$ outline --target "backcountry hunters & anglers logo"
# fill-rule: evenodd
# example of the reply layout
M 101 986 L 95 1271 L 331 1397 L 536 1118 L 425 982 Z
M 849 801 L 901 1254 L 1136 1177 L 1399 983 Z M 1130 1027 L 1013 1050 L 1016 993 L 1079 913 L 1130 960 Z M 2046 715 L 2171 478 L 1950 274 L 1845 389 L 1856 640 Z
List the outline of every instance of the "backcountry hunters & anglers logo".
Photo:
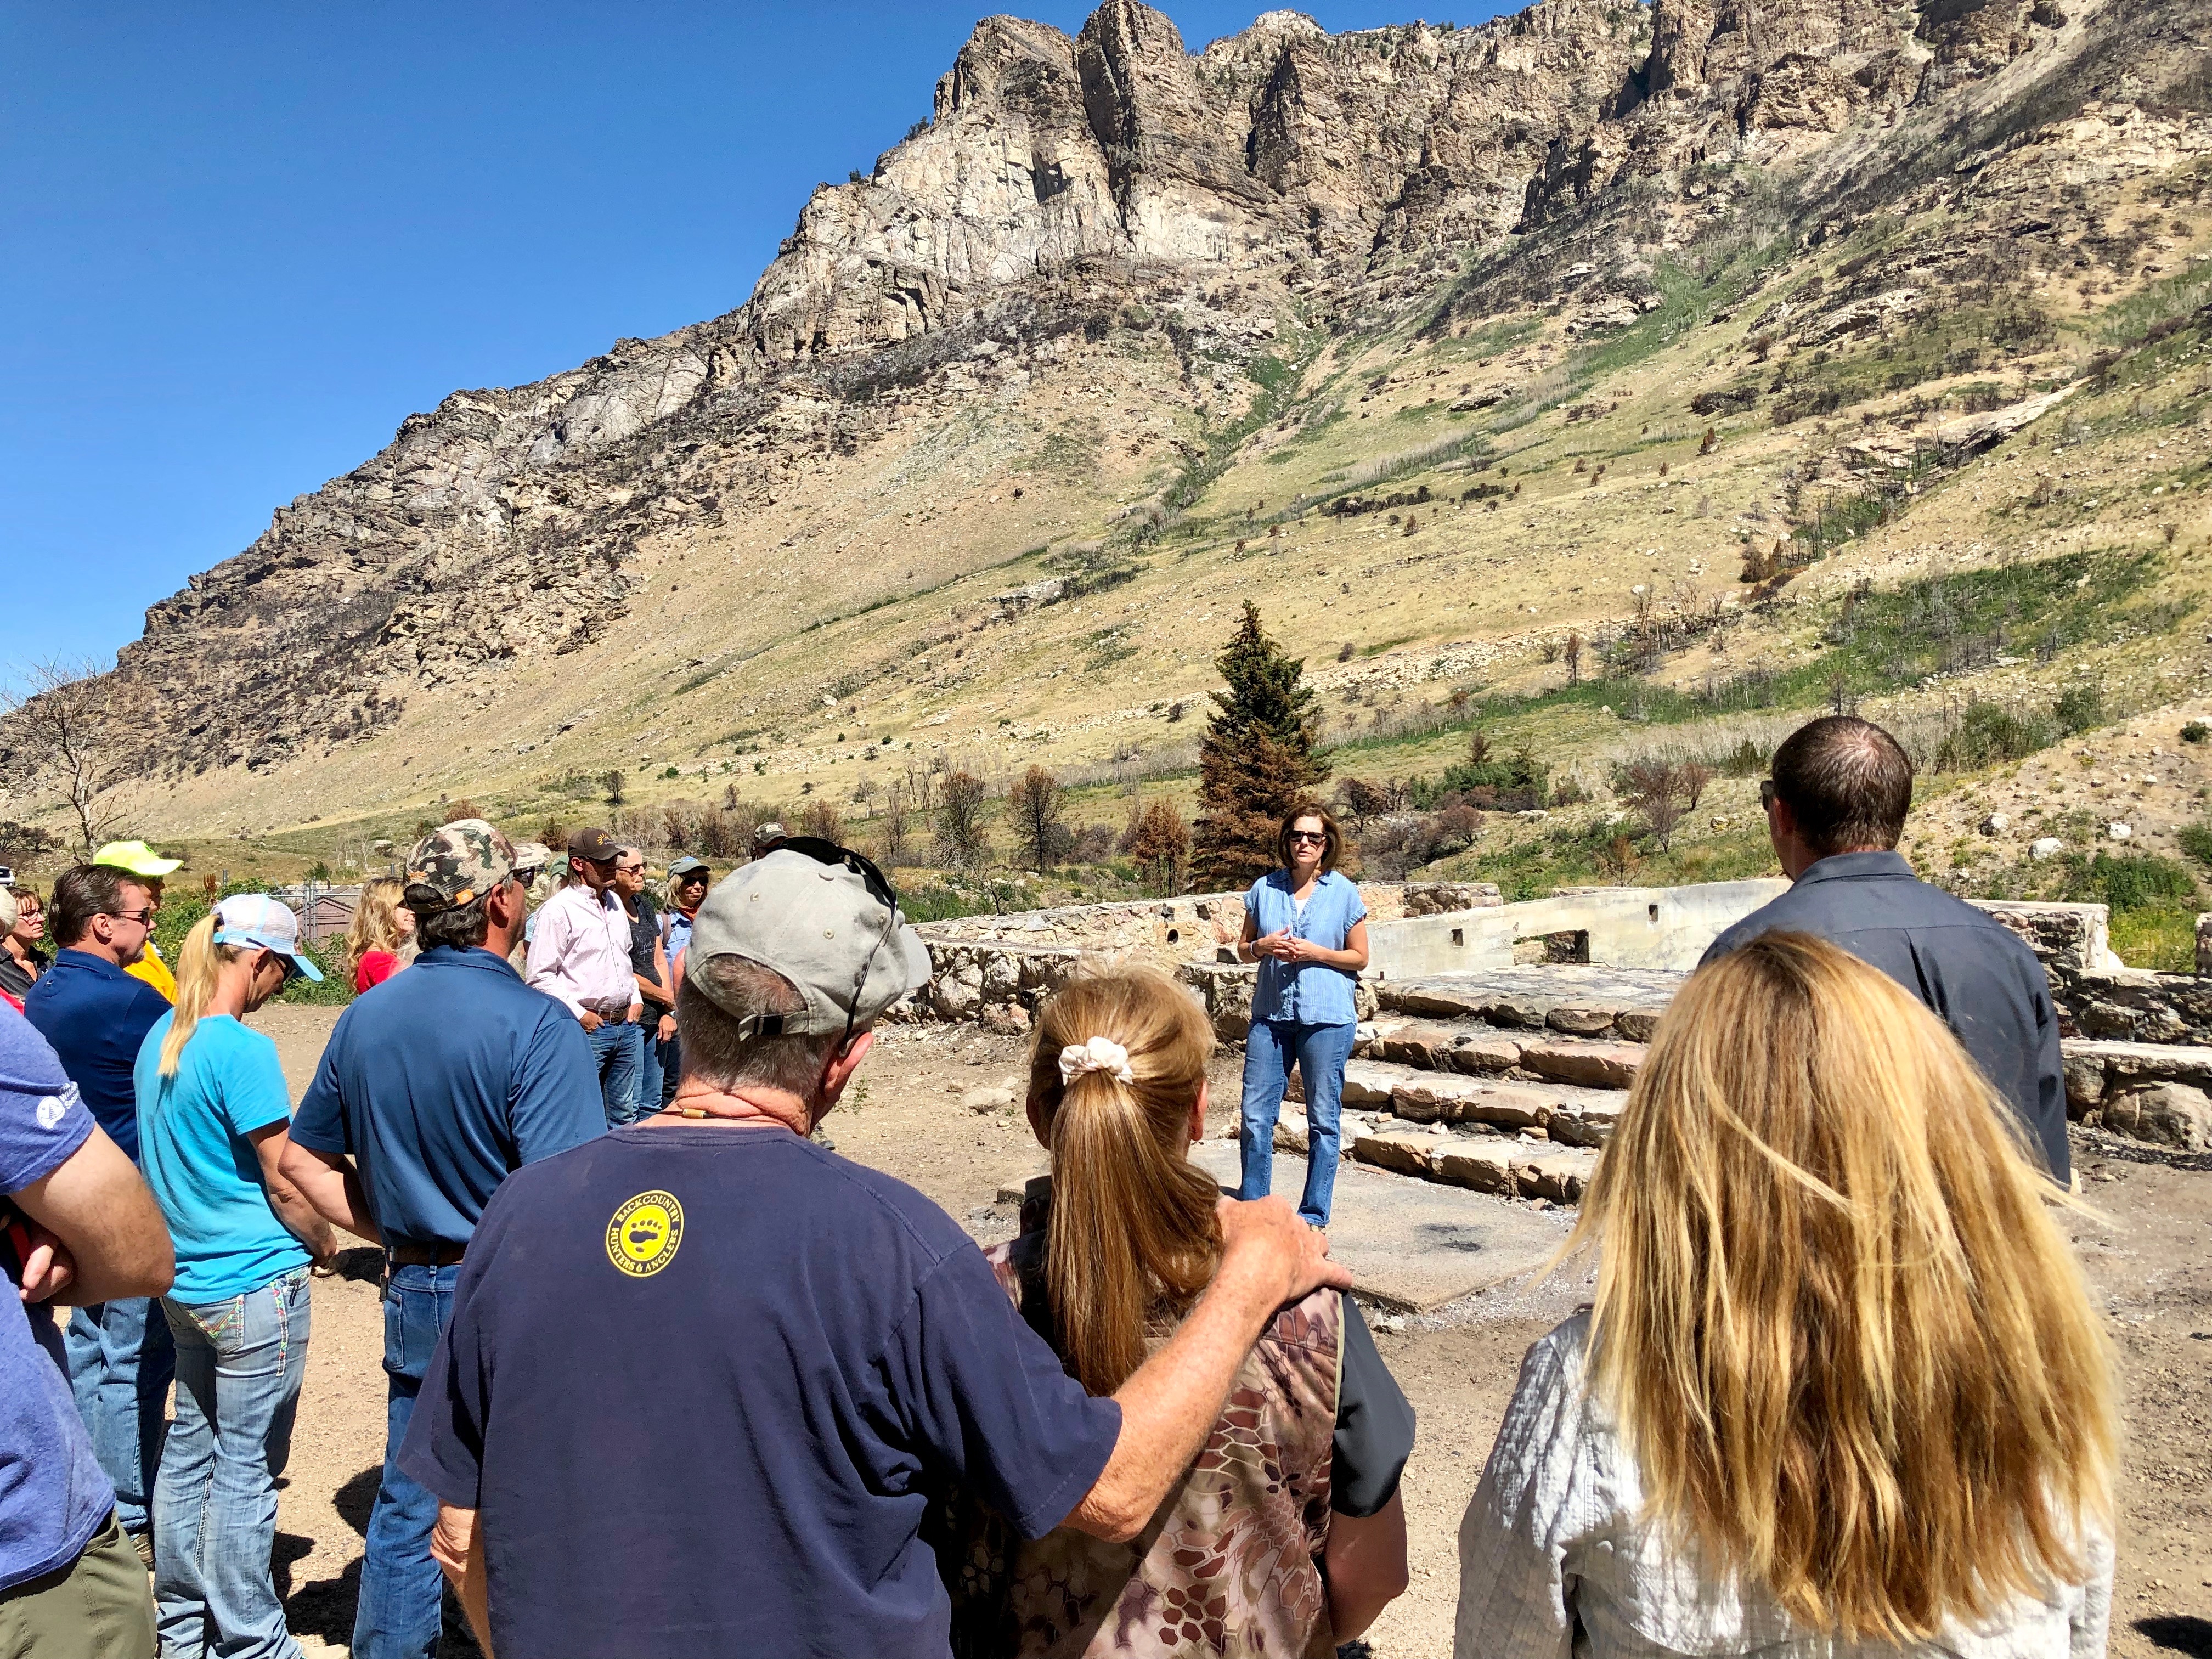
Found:
M 642 1192 L 623 1203 L 615 1212 L 605 1232 L 605 1249 L 611 1264 L 628 1276 L 644 1279 L 659 1272 L 674 1259 L 684 1235 L 684 1211 L 678 1200 L 667 1191 Z

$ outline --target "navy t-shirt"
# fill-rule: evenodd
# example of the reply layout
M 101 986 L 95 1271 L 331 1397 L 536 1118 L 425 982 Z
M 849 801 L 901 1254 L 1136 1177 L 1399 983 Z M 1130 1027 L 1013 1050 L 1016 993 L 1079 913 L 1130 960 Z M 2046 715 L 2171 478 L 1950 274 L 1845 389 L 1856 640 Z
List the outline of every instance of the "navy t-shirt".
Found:
M 59 1336 L 48 1304 L 22 1304 L 15 1279 L 0 1275 L 0 1591 L 64 1566 L 80 1554 L 114 1506 L 114 1490 L 100 1468 L 71 1397 Z M 91 1138 L 94 1122 L 49 1044 L 11 1007 L 0 1004 L 0 1194 L 16 1194 L 52 1173 Z
M 496 1650 L 581 1659 L 649 1659 L 716 1652 L 879 1659 L 947 1654 L 949 1611 L 933 1553 L 918 1534 L 933 1497 L 961 1482 L 1032 1538 L 1059 1524 L 1097 1482 L 1119 1437 L 1119 1406 L 1086 1396 L 1011 1304 L 977 1248 L 945 1214 L 911 1188 L 778 1128 L 705 1126 L 624 1128 L 513 1175 L 484 1212 L 459 1277 L 453 1319 L 425 1381 L 399 1462 L 445 1502 L 481 1512 Z
M 510 1170 L 568 1149 L 605 1132 L 605 1109 L 587 1042 L 577 1021 L 558 1000 L 526 985 L 508 963 L 488 950 L 437 947 L 423 951 L 413 966 L 359 996 L 340 1017 L 290 1128 L 290 1139 L 310 1150 L 355 1158 L 374 1219 L 389 1243 L 465 1244 L 486 1202 Z

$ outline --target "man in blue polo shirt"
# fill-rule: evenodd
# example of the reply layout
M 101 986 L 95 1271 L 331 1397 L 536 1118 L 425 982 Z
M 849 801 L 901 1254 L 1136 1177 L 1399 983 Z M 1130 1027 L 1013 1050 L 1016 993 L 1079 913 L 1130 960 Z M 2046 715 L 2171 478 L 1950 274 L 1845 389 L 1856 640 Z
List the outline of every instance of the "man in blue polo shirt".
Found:
M 428 1364 L 451 1312 L 459 1267 L 485 1205 L 510 1171 L 603 1133 L 606 1122 L 590 1049 L 581 1028 L 560 1002 L 525 985 L 506 959 L 524 925 L 526 895 L 507 839 L 485 821 L 470 818 L 444 826 L 411 853 L 405 902 L 417 917 L 421 953 L 413 966 L 357 999 L 340 1018 L 293 1123 L 283 1170 L 329 1222 L 383 1244 L 387 1261 L 385 1364 L 388 1376 L 387 1460 L 368 1530 L 352 1649 L 356 1659 L 428 1659 L 441 1639 L 442 1578 L 428 1552 L 437 1501 L 396 1464 Z
M 139 1156 L 133 1070 L 144 1035 L 170 1008 L 160 992 L 126 972 L 145 952 L 159 905 L 145 883 L 110 865 L 79 865 L 59 877 L 52 896 L 52 931 L 60 948 L 55 961 L 25 994 L 25 1016 L 52 1046 L 98 1123 L 135 1165 Z M 151 1565 L 149 1497 L 160 1458 L 167 1392 L 174 1372 L 174 1349 L 167 1322 L 152 1298 L 131 1297 L 79 1307 L 63 1333 L 71 1388 L 101 1468 L 115 1487 L 118 1519 L 143 1561 Z

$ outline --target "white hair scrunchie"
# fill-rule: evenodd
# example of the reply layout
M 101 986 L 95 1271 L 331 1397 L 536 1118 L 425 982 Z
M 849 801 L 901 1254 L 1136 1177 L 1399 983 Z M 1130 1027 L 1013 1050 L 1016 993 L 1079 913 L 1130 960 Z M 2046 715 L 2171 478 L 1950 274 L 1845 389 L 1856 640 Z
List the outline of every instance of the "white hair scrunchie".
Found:
M 1094 1036 L 1084 1043 L 1066 1045 L 1060 1053 L 1059 1066 L 1064 1086 L 1073 1083 L 1078 1076 L 1094 1072 L 1105 1072 L 1124 1085 L 1133 1084 L 1133 1074 L 1125 1047 L 1104 1036 Z

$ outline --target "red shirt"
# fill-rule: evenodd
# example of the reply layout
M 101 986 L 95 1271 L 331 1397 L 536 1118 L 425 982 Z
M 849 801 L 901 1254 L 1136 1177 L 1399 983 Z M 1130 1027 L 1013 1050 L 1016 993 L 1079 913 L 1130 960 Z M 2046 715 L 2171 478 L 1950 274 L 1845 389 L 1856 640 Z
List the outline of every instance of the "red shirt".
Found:
M 362 993 L 389 978 L 398 969 L 397 953 L 378 950 L 365 951 L 356 966 L 355 979 L 356 994 Z

